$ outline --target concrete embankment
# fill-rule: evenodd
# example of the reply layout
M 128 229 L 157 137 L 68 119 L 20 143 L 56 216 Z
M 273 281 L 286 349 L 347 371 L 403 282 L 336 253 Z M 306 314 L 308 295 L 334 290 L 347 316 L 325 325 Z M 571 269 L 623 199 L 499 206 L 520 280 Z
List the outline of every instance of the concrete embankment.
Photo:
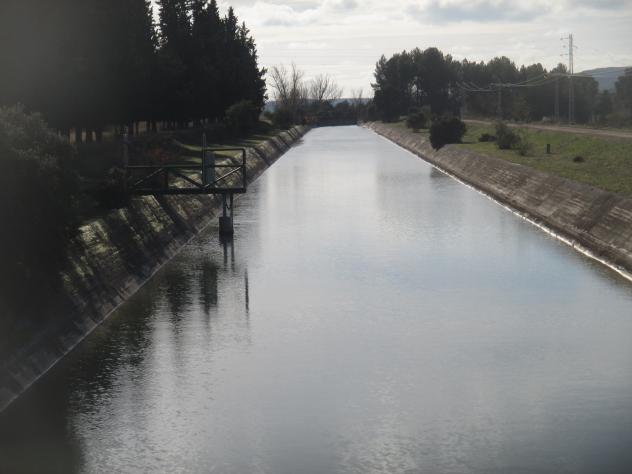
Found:
M 51 322 L 44 328 L 40 328 L 29 343 L 0 365 L 0 412 L 51 368 L 109 316 L 111 312 L 132 295 L 164 264 L 168 261 L 192 238 L 210 223 L 221 205 L 219 197 L 201 196 L 169 196 L 160 198 L 146 197 L 134 199 L 129 207 L 110 213 L 106 216 L 82 227 L 77 238 L 71 243 L 68 253 L 70 265 L 64 275 L 64 294 L 61 295 L 67 309 L 63 317 L 57 314 L 47 317 Z M 296 127 L 265 142 L 247 150 L 247 181 L 252 182 L 308 131 L 308 127 Z
M 632 273 L 632 199 L 563 178 L 547 174 L 528 167 L 474 152 L 457 146 L 449 145 L 438 151 L 433 150 L 427 139 L 411 132 L 380 123 L 368 123 L 367 127 L 415 154 L 444 171 L 454 176 L 522 214 L 530 220 L 542 226 L 573 246 L 628 276 Z

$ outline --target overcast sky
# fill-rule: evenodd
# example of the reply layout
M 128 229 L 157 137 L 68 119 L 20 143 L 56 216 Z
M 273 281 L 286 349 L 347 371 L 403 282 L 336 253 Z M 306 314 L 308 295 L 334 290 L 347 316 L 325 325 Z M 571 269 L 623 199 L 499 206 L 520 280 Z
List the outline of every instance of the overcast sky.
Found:
M 404 49 L 435 46 L 459 59 L 486 60 L 498 55 L 506 55 L 519 64 L 541 62 L 546 68 L 568 59 L 560 56 L 564 49 L 560 37 L 572 32 L 579 48 L 576 52 L 575 67 L 576 72 L 597 67 L 614 66 L 632 66 L 632 0 L 342 0 L 234 0 L 218 2 L 223 13 L 232 4 L 240 20 L 244 20 L 254 35 L 262 64 L 267 67 L 276 64 L 294 62 L 310 76 L 320 73 L 330 73 L 346 90 L 362 88 L 369 96 L 374 66 L 381 54 L 389 55 Z

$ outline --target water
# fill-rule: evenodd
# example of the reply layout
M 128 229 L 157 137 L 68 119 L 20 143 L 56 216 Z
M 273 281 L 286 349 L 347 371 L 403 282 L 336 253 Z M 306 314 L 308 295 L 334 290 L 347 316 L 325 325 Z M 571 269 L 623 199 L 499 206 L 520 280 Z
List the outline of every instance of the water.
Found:
M 489 200 L 372 133 L 356 127 L 316 129 L 265 174 L 238 203 L 235 241 L 223 247 L 214 227 L 191 244 L 103 326 L 0 419 L 0 473 L 144 472 L 259 473 L 628 473 L 632 467 L 632 286 L 609 270 L 590 261 Z

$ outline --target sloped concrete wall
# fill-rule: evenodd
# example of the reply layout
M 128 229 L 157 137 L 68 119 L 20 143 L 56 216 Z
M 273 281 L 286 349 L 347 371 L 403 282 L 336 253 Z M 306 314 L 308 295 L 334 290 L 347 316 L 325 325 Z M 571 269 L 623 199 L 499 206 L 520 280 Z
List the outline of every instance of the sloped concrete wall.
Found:
M 428 141 L 409 131 L 395 128 L 381 123 L 368 123 L 367 127 L 440 168 L 523 214 L 531 220 L 547 228 L 594 257 L 627 274 L 632 273 L 632 199 L 577 182 L 544 173 L 534 169 L 500 159 L 479 154 L 461 147 L 447 146 L 438 151 L 434 150 Z
M 159 268 L 173 257 L 188 241 L 209 224 L 219 210 L 221 202 L 219 197 L 201 196 L 136 197 L 128 208 L 112 212 L 103 218 L 83 226 L 68 250 L 69 268 L 64 275 L 64 300 L 68 309 L 63 318 L 55 314 L 48 326 L 39 329 L 28 346 L 16 353 L 0 366 L 0 412 L 78 344 L 116 308 L 139 289 Z M 282 133 L 265 142 L 247 150 L 246 162 L 248 181 L 252 182 L 308 131 L 308 127 L 301 126 Z

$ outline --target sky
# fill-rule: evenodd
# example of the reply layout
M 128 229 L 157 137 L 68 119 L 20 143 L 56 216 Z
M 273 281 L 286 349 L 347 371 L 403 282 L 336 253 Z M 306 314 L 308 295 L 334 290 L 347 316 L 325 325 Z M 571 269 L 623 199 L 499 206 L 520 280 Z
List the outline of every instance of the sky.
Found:
M 245 21 L 256 41 L 261 64 L 266 67 L 294 62 L 309 78 L 321 73 L 333 76 L 349 97 L 352 90 L 363 89 L 365 97 L 372 95 L 370 86 L 376 62 L 382 54 L 387 56 L 405 49 L 436 47 L 458 59 L 487 60 L 500 55 L 506 55 L 519 65 L 540 62 L 548 69 L 568 60 L 563 54 L 565 43 L 559 39 L 572 33 L 578 48 L 575 53 L 575 71 L 611 66 L 632 66 L 632 0 L 340 0 L 219 0 L 220 10 L 224 13 L 229 5 L 233 6 L 239 19 Z

